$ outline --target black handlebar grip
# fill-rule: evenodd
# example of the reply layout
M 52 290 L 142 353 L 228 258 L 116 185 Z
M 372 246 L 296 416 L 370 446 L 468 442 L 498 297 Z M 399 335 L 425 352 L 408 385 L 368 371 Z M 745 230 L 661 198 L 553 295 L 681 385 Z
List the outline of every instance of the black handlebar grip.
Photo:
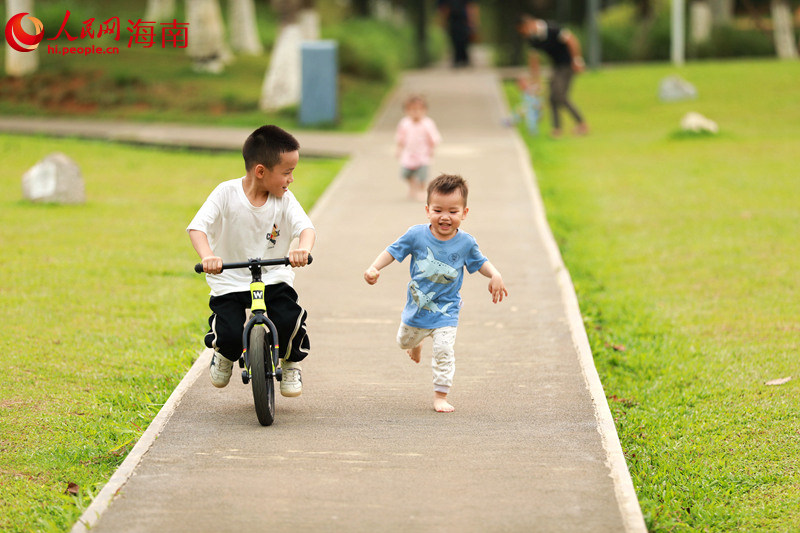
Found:
M 194 268 L 195 272 L 201 275 L 204 271 L 202 263 L 197 263 Z M 284 265 L 288 266 L 290 263 L 288 258 L 284 258 L 282 261 Z M 311 264 L 314 258 L 309 254 L 307 264 Z M 247 263 L 242 263 L 241 268 L 247 267 Z M 239 266 L 237 263 L 237 269 Z M 227 265 L 223 265 L 224 268 Z M 229 265 L 228 268 L 232 268 Z

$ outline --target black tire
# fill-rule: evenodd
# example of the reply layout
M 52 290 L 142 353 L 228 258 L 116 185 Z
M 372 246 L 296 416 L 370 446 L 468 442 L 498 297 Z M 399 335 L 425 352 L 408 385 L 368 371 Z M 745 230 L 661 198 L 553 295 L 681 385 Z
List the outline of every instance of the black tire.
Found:
M 275 386 L 273 377 L 268 375 L 267 368 L 271 368 L 271 347 L 267 343 L 268 337 L 266 328 L 258 324 L 250 332 L 248 357 L 251 368 L 252 378 L 252 389 L 256 413 L 260 424 L 264 426 L 269 426 L 273 423 L 275 415 Z

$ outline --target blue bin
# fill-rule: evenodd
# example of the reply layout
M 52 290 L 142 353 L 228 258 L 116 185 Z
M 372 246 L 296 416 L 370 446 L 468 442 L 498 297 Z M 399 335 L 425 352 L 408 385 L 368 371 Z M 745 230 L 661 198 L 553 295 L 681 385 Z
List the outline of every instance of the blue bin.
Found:
M 338 122 L 338 42 L 329 40 L 303 42 L 301 46 L 301 96 L 299 118 L 300 123 L 304 125 L 312 125 Z

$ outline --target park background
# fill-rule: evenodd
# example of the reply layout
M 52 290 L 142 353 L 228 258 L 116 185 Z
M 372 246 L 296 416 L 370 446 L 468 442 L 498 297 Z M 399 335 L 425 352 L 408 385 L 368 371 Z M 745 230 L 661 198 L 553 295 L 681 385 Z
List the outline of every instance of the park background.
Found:
M 800 528 L 797 367 L 800 326 L 797 149 L 800 144 L 800 66 L 796 59 L 776 60 L 774 13 L 779 3 L 792 13 L 797 3 L 748 1 L 708 3 L 712 18 L 703 42 L 696 42 L 688 19 L 685 65 L 670 63 L 670 4 L 662 1 L 602 2 L 598 20 L 601 66 L 577 78 L 573 96 L 587 116 L 593 133 L 584 138 L 549 139 L 545 120 L 538 135 L 518 128 L 529 147 L 549 220 L 575 284 L 590 342 L 649 530 L 658 531 L 794 531 Z M 239 154 L 165 149 L 79 139 L 1 134 L 2 176 L 0 187 L 1 320 L 5 330 L 0 351 L 5 376 L 0 383 L 0 530 L 66 531 L 126 455 L 196 357 L 205 324 L 207 287 L 190 269 L 196 260 L 183 230 L 208 193 L 219 182 L 242 174 Z M 216 5 L 230 57 L 220 65 L 201 65 L 184 49 L 128 47 L 123 37 L 118 55 L 56 56 L 39 52 L 35 71 L 0 79 L 0 115 L 223 125 L 254 128 L 266 121 L 302 131 L 295 106 L 261 110 L 262 89 L 277 39 L 290 17 L 291 2 L 253 3 L 260 52 L 235 50 L 232 36 L 243 32 L 226 8 L 238 2 L 195 2 Z M 331 131 L 364 131 L 402 71 L 447 60 L 447 38 L 437 26 L 432 2 L 317 2 L 304 4 L 318 13 L 321 37 L 338 41 L 340 120 L 318 126 Z M 589 43 L 586 2 L 481 2 L 481 39 L 510 78 L 524 59 L 524 48 L 512 29 L 517 9 L 562 22 Z M 69 154 L 83 169 L 88 199 L 84 206 L 38 205 L 21 200 L 21 174 L 52 150 Z M 87 18 L 123 20 L 146 19 L 147 2 L 35 1 L 29 11 L 42 20 L 47 38 L 71 14 L 64 28 L 76 37 Z M 308 209 L 345 162 L 337 159 L 305 158 L 292 189 Z M 677 102 L 658 99 L 659 82 L 678 74 L 696 87 L 698 98 Z M 719 134 L 684 132 L 678 123 L 689 110 L 702 113 L 719 123 Z M 517 86 L 510 79 L 505 87 L 512 109 L 520 100 Z M 187 20 L 187 4 L 174 2 L 174 18 Z M 4 20 L 21 9 L 8 0 Z

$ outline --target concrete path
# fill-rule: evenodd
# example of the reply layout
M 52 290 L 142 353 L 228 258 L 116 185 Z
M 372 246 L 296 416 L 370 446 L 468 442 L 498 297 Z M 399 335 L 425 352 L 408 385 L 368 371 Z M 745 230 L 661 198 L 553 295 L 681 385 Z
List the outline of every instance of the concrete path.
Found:
M 227 389 L 213 389 L 207 375 L 208 353 L 203 354 L 117 473 L 73 530 L 100 532 L 198 531 L 203 532 L 279 531 L 630 532 L 646 530 L 603 393 L 593 364 L 572 288 L 545 222 L 528 158 L 516 133 L 500 126 L 505 111 L 497 76 L 490 70 L 438 71 L 408 73 L 370 132 L 359 139 L 353 157 L 311 214 L 319 232 L 314 264 L 298 273 L 296 286 L 309 315 L 313 352 L 304 365 L 304 395 L 296 399 L 278 398 L 277 419 L 272 428 L 258 426 L 249 389 L 235 375 Z M 408 277 L 408 262 L 388 266 L 376 287 L 367 286 L 361 275 L 375 256 L 410 225 L 426 221 L 423 205 L 406 200 L 394 157 L 393 134 L 403 97 L 412 92 L 424 93 L 444 138 L 431 170 L 462 174 L 470 181 L 469 215 L 461 227 L 475 236 L 486 254 L 502 273 L 511 296 L 493 306 L 482 275 L 467 276 L 462 291 L 464 306 L 456 345 L 457 373 L 450 399 L 457 409 L 452 415 L 433 412 L 429 340 L 425 344 L 423 364 L 414 365 L 394 341 Z M 296 178 L 302 179 L 302 159 Z
M 200 149 L 241 151 L 243 140 L 256 128 L 215 127 L 180 124 L 148 123 L 137 123 L 106 120 L 91 120 L 71 118 L 0 116 L 0 132 L 26 134 L 45 134 L 50 136 L 100 139 L 138 144 Z M 302 131 L 297 136 L 307 154 L 318 156 L 343 157 L 349 156 L 362 135 L 353 133 Z

